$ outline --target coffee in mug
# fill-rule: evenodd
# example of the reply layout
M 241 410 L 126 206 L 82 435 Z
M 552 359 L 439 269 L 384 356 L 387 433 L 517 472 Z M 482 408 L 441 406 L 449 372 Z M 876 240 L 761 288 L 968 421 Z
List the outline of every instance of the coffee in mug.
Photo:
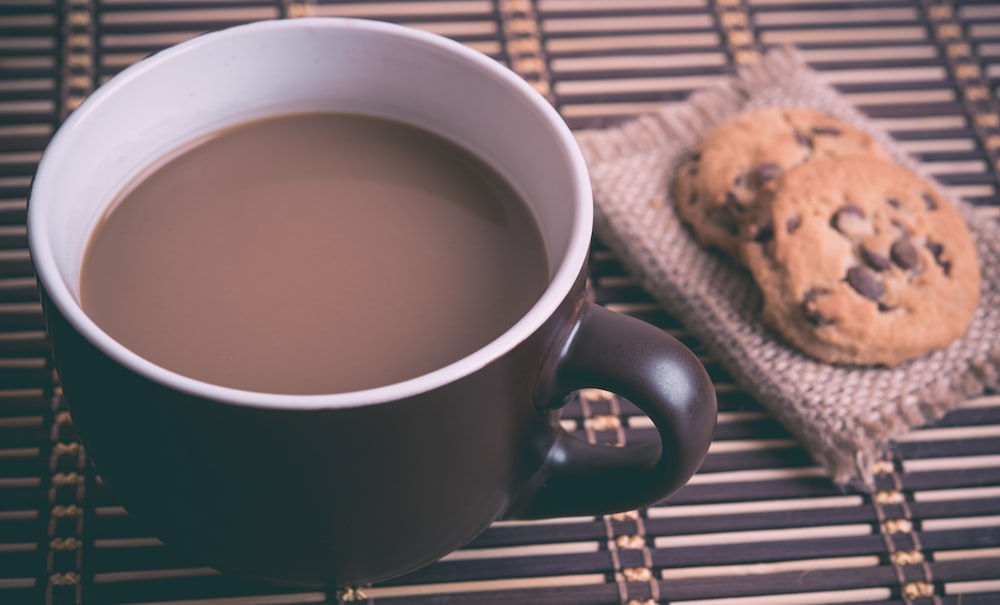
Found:
M 125 188 L 93 231 L 83 261 L 80 280 L 81 304 L 88 315 L 112 337 L 150 361 L 184 375 L 221 386 L 271 393 L 310 394 L 346 392 L 383 386 L 419 376 L 467 356 L 509 329 L 539 299 L 549 279 L 546 254 L 536 221 L 513 187 L 482 161 L 454 144 L 425 130 L 396 121 L 347 113 L 316 112 L 274 116 L 238 124 L 209 134 L 165 155 Z

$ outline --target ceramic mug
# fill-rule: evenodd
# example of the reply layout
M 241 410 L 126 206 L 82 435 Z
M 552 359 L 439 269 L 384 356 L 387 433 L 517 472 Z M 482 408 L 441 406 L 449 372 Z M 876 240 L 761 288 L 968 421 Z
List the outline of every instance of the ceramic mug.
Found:
M 467 543 L 497 518 L 608 514 L 657 502 L 685 483 L 702 462 L 714 433 L 717 400 L 705 369 L 682 344 L 655 327 L 588 302 L 584 290 L 593 204 L 584 159 L 559 114 L 526 83 L 495 61 L 448 39 L 386 23 L 338 19 L 306 19 L 255 23 L 204 35 L 152 56 L 122 72 L 88 98 L 55 134 L 40 163 L 28 205 L 28 237 L 61 384 L 89 456 L 132 515 L 184 556 L 263 581 L 302 587 L 346 586 L 389 578 L 420 567 Z M 160 156 L 208 131 L 267 115 L 326 110 L 349 111 L 405 121 L 451 139 L 486 161 L 515 186 L 537 217 L 550 263 L 550 282 L 539 300 L 509 330 L 470 355 L 417 378 L 357 392 L 288 396 L 244 391 L 201 382 L 153 365 L 111 338 L 82 311 L 78 298 L 81 258 L 91 231 L 118 191 Z M 655 423 L 660 441 L 617 448 L 585 443 L 559 428 L 558 409 L 574 390 L 587 387 L 611 390 L 636 403 Z

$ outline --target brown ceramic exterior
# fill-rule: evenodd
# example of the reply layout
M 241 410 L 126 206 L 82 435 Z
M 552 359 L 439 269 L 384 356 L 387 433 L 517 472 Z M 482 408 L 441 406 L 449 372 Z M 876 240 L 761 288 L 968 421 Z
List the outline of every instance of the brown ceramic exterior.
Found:
M 657 468 L 658 448 L 636 451 L 620 462 L 604 456 L 609 448 L 578 443 L 558 429 L 558 414 L 538 409 L 559 400 L 568 389 L 594 385 L 586 376 L 540 376 L 540 367 L 567 348 L 564 336 L 583 316 L 582 282 L 544 326 L 522 344 L 482 370 L 436 390 L 405 400 L 345 409 L 287 410 L 236 406 L 192 397 L 144 378 L 107 357 L 69 325 L 47 297 L 42 297 L 62 383 L 84 443 L 98 470 L 123 499 L 128 512 L 188 558 L 263 581 L 306 587 L 351 585 L 393 577 L 422 566 L 467 543 L 507 510 L 524 517 L 615 512 L 655 502 L 681 486 L 700 464 L 715 427 L 714 393 L 703 368 L 686 349 L 650 325 L 616 315 L 651 341 L 642 354 L 678 365 L 672 384 L 675 434 L 663 468 Z M 604 355 L 613 343 L 587 342 L 596 354 Z M 536 405 L 536 393 L 548 390 L 552 397 Z M 566 473 L 558 465 L 583 465 Z

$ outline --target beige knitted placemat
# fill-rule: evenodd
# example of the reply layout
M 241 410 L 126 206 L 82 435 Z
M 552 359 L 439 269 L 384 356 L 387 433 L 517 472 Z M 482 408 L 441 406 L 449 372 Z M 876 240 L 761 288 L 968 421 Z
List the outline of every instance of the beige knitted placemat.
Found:
M 578 140 L 586 158 L 594 188 L 597 233 L 652 295 L 698 337 L 724 368 L 798 438 L 837 481 L 871 489 L 873 463 L 883 456 L 890 440 L 939 417 L 965 399 L 1000 384 L 1000 224 L 977 216 L 975 207 L 948 196 L 969 224 L 979 252 L 983 280 L 980 304 L 967 334 L 950 346 L 893 368 L 835 366 L 814 361 L 786 344 L 760 320 L 761 296 L 749 273 L 716 253 L 702 250 L 676 216 L 669 190 L 676 167 L 701 136 L 716 124 L 746 110 L 765 107 L 804 106 L 823 110 L 872 134 L 898 162 L 941 188 L 885 133 L 875 127 L 809 67 L 794 48 L 773 49 L 761 61 L 692 95 L 686 102 L 670 105 L 617 127 L 577 132 Z

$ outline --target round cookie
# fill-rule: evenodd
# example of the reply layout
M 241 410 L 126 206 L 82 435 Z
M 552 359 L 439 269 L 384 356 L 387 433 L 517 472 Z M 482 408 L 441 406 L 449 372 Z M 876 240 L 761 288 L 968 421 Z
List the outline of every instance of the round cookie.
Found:
M 859 157 L 817 159 L 788 171 L 773 190 L 764 195 L 743 231 L 741 249 L 747 264 L 764 296 L 763 318 L 792 344 L 818 360 L 834 363 L 894 365 L 944 346 L 965 333 L 978 304 L 980 288 L 979 264 L 971 234 L 953 206 L 918 176 L 892 162 Z
M 880 146 L 866 133 L 821 112 L 802 108 L 769 108 L 746 113 L 719 125 L 709 131 L 679 168 L 672 190 L 679 217 L 691 227 L 700 244 L 706 247 L 714 247 L 738 259 L 738 235 L 741 222 L 747 210 L 753 206 L 760 191 L 786 171 L 813 158 L 838 157 L 860 154 L 889 158 Z

